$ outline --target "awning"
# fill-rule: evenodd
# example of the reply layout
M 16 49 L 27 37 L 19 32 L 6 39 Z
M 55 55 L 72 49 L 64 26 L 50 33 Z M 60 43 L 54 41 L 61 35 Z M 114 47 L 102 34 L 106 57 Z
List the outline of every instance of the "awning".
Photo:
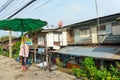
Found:
M 69 46 L 71 47 L 66 47 L 59 50 L 54 51 L 54 52 L 62 54 L 70 55 L 77 56 L 82 56 L 86 57 L 87 56 L 96 58 L 109 59 L 116 60 L 120 60 L 120 48 L 116 48 L 110 47 L 112 48 L 107 47 L 103 47 L 99 46 L 95 47 L 88 47 L 74 46 Z

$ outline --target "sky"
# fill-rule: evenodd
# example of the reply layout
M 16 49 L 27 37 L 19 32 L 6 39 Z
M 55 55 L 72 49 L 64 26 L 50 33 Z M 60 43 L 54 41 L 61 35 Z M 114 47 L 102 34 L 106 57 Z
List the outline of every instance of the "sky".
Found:
M 72 24 L 83 21 L 95 18 L 97 17 L 95 4 L 95 0 L 38 0 L 23 10 L 18 14 L 11 18 L 34 18 L 43 20 L 48 22 L 48 28 L 53 28 L 57 27 L 59 21 L 63 21 L 63 26 Z M 120 0 L 96 0 L 97 2 L 98 11 L 98 15 L 99 17 L 113 14 L 118 13 L 120 13 Z M 0 13 L 0 20 L 1 20 L 5 19 L 11 15 L 16 11 L 22 7 L 31 0 L 0 0 L 1 5 L 0 6 L 1 8 L 6 1 L 14 1 L 11 4 L 2 11 Z M 0 31 L 0 36 L 3 36 L 8 35 L 8 32 L 4 31 Z M 14 32 L 13 33 L 14 36 L 19 36 L 20 33 Z M 50 26 L 53 25 L 53 27 Z M 46 3 L 48 4 L 45 4 Z

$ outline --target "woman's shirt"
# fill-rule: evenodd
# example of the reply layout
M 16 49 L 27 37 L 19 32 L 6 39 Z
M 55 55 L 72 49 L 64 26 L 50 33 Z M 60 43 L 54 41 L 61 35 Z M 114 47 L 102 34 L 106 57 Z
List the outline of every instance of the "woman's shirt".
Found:
M 20 51 L 19 55 L 24 57 L 28 57 L 29 53 L 29 47 L 26 43 L 22 43 L 20 46 Z

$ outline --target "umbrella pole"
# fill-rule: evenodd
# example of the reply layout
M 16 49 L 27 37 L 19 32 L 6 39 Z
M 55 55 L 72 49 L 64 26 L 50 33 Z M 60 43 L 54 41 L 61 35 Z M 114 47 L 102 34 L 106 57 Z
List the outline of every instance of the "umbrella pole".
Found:
M 46 44 L 45 48 L 46 52 L 45 50 L 46 54 L 46 62 L 49 67 L 49 65 L 48 56 L 49 58 L 48 53 L 47 41 L 47 34 L 45 37 Z
M 9 31 L 9 57 L 12 58 L 12 44 L 11 46 L 12 42 L 12 31 Z

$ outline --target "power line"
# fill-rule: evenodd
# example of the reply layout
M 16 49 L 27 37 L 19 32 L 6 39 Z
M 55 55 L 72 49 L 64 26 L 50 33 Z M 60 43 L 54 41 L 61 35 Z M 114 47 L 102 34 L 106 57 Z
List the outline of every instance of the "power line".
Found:
M 13 0 L 15 1 L 11 3 L 13 4 L 9 4 L 8 7 L 4 8 L 6 9 L 2 11 L 0 15 L 1 17 L 5 19 L 6 15 L 10 15 L 12 12 L 13 14 L 13 11 L 16 6 L 16 2 L 18 2 L 18 0 Z M 22 0 L 20 0 L 20 1 L 21 1 Z M 19 4 L 20 6 L 20 3 Z M 6 14 L 6 13 L 7 13 L 8 14 Z
M 51 1 L 53 0 L 50 0 L 44 3 L 38 7 L 35 9 L 37 9 L 47 4 Z
M 12 9 L 6 9 L 4 10 L 3 14 L 1 14 L 3 18 L 8 16 L 8 15 L 12 14 L 17 11 L 24 6 L 22 4 L 22 7 L 17 7 L 21 5 L 21 3 L 25 0 L 19 0 L 19 3 L 18 0 L 16 0 L 13 4 L 12 4 L 8 6 Z M 4 14 L 4 12 L 6 13 L 7 11 L 7 14 Z M 15 8 L 16 6 L 16 10 Z M 17 4 L 16 2 L 17 1 Z
M 44 6 L 49 3 L 49 2 L 53 0 L 50 0 L 42 4 L 43 4 L 33 10 L 40 8 L 40 7 Z M 27 7 L 26 9 L 29 10 L 31 7 L 35 6 L 33 3 L 31 6 Z M 31 12 L 31 15 L 35 11 Z M 22 15 L 23 15 L 23 13 L 25 13 L 25 11 L 24 12 L 22 12 Z M 19 14 L 16 16 L 21 15 Z M 35 4 L 37 4 L 35 3 Z M 40 1 L 40 0 L 39 0 Z M 25 10 L 25 9 L 24 10 Z
M 27 7 L 26 9 L 29 10 L 32 7 L 36 5 L 36 3 L 31 4 L 30 6 Z M 22 16 L 26 11 L 22 12 Z M 20 14 L 17 14 L 18 17 Z M 40 0 L 39 0 L 40 1 Z M 25 9 L 24 9 L 25 10 Z M 32 13 L 32 12 L 31 12 Z
M 14 0 L 7 0 L 2 6 L 0 9 L 0 13 L 1 12 L 9 6 Z
M 44 3 L 38 7 L 36 8 L 37 9 L 47 4 L 51 1 L 53 0 L 50 0 Z M 32 7 L 36 5 L 34 4 L 33 6 L 33 4 L 29 6 L 28 5 L 27 10 L 28 10 Z M 6 15 L 4 17 L 11 14 L 12 13 L 13 13 L 14 12 L 10 12 L 9 13 L 5 15 L 6 14 L 4 14 L 1 16 Z M 13 11 L 15 12 L 16 10 L 16 12 L 21 9 L 20 7 L 15 10 Z M 25 11 L 23 12 L 21 13 L 23 14 L 25 12 L 27 12 Z M 12 7 L 14 8 L 16 4 Z M 19 15 L 21 14 L 17 14 L 17 16 Z M 6 12 L 9 11 L 8 9 Z M 35 0 L 35 1 L 36 1 L 37 0 Z M 39 0 L 39 1 L 40 1 L 41 0 Z M 13 4 L 12 3 L 12 5 L 13 5 Z M 24 7 L 24 6 L 23 5 L 23 7 Z M 32 12 L 31 11 L 31 13 L 32 13 Z M 34 9 L 34 10 L 35 10 L 35 9 Z
M 9 19 L 17 14 L 25 8 L 37 0 L 32 0 L 29 2 L 24 6 L 16 12 L 7 18 L 8 19 Z

